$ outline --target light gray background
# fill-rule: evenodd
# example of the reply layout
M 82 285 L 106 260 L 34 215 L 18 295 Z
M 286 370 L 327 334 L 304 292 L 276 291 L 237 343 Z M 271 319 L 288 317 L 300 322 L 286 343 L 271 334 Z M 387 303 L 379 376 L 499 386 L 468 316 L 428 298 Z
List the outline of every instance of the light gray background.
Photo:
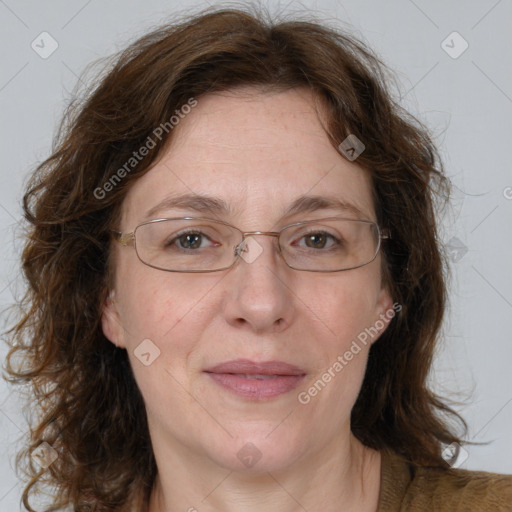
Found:
M 466 448 L 470 455 L 461 467 L 512 473 L 512 269 L 512 177 L 510 152 L 512 144 L 512 0 L 453 1 L 399 0 L 380 2 L 376 0 L 304 1 L 300 4 L 290 1 L 288 10 L 311 10 L 328 19 L 341 21 L 371 45 L 398 74 L 402 90 L 402 103 L 432 128 L 445 160 L 447 172 L 456 188 L 451 213 L 444 221 L 443 239 L 451 249 L 453 276 L 450 298 L 451 305 L 445 328 L 446 340 L 438 355 L 433 376 L 436 389 L 467 404 L 459 408 L 470 425 L 469 439 L 491 444 Z M 0 308 L 6 307 L 21 290 L 18 267 L 20 246 L 20 202 L 24 183 L 30 170 L 49 153 L 56 124 L 81 72 L 88 63 L 113 52 L 183 8 L 209 5 L 205 2 L 150 0 L 125 1 L 73 0 L 32 1 L 0 0 L 0 26 L 2 57 L 0 80 L 1 132 L 0 233 L 3 259 L 0 263 Z M 18 510 L 21 488 L 12 469 L 17 440 L 27 428 L 19 407 L 21 403 L 3 381 L 0 385 L 0 510 Z M 58 42 L 58 49 L 45 60 L 30 47 L 44 30 Z M 450 57 L 440 44 L 456 30 L 470 46 L 455 59 L 465 42 L 452 35 L 444 43 Z M 274 2 L 271 11 L 287 4 Z

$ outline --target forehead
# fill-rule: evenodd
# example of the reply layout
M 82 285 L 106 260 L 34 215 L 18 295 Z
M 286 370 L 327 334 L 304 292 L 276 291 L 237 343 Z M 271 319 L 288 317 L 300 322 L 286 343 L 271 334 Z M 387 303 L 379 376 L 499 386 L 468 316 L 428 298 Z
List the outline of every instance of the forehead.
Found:
M 240 219 L 249 222 L 259 219 L 258 230 L 262 221 L 274 224 L 297 198 L 308 195 L 335 198 L 360 210 L 364 217 L 374 219 L 370 174 L 356 164 L 345 159 L 331 143 L 325 131 L 320 101 L 309 91 L 301 88 L 272 94 L 246 88 L 238 90 L 205 95 L 197 100 L 197 106 L 181 119 L 173 131 L 173 139 L 153 167 L 132 186 L 123 203 L 122 221 L 125 226 L 131 227 L 145 219 L 145 214 L 170 196 L 198 194 L 221 199 L 228 207 L 225 213 L 232 220 Z M 184 208 L 177 208 L 173 212 L 186 212 Z

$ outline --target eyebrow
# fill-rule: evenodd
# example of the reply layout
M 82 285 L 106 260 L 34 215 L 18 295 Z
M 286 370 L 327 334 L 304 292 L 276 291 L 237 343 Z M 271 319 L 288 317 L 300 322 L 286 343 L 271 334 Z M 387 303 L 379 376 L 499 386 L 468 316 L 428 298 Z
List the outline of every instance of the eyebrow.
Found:
M 226 202 L 219 198 L 205 195 L 191 193 L 166 198 L 155 206 L 148 210 L 144 219 L 149 219 L 153 218 L 165 210 L 176 208 L 180 208 L 190 210 L 202 214 L 209 214 L 224 215 L 232 213 L 232 209 Z M 358 207 L 339 198 L 316 195 L 303 195 L 296 199 L 286 210 L 283 216 L 287 217 L 299 214 L 311 213 L 318 210 L 327 209 L 338 210 L 351 213 L 361 220 L 367 217 Z
M 305 195 L 296 199 L 285 212 L 284 216 L 288 216 L 305 213 L 309 213 L 323 209 L 328 209 L 339 210 L 345 212 L 349 212 L 361 219 L 365 217 L 362 211 L 358 207 L 339 198 L 315 195 Z
M 148 210 L 145 216 L 146 219 L 152 218 L 159 214 L 161 211 L 176 208 L 180 208 L 190 210 L 201 213 L 225 214 L 231 211 L 231 208 L 221 199 L 209 196 L 190 193 L 177 196 L 173 196 L 166 198 L 155 206 Z

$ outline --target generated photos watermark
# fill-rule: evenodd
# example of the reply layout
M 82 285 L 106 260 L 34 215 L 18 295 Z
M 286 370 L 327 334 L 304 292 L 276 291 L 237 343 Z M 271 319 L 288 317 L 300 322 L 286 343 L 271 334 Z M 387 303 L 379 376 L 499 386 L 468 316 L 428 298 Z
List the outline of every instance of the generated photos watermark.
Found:
M 350 161 L 354 161 L 363 153 L 366 148 L 365 144 L 354 134 L 349 134 L 338 146 L 338 150 Z
M 447 55 L 453 59 L 457 59 L 468 49 L 469 45 L 466 39 L 457 31 L 452 31 L 441 43 L 441 47 L 447 54 Z
M 175 110 L 175 115 L 170 116 L 169 120 L 161 124 L 153 130 L 151 135 L 149 135 L 144 143 L 137 151 L 133 151 L 132 156 L 106 181 L 100 186 L 93 191 L 94 197 L 99 200 L 104 199 L 108 193 L 112 191 L 132 170 L 136 168 L 139 163 L 157 146 L 157 141 L 161 141 L 163 137 L 176 127 L 183 118 L 192 111 L 190 110 L 198 105 L 198 101 L 192 96 L 181 108 Z
M 467 460 L 469 456 L 469 452 L 458 443 L 454 442 L 449 445 L 444 446 L 441 453 L 442 457 L 449 466 L 453 468 L 458 468 Z
M 45 441 L 43 441 L 31 454 L 32 459 L 38 464 L 41 469 L 47 469 L 58 457 L 58 453 L 50 444 Z
M 58 49 L 59 45 L 56 39 L 54 39 L 52 35 L 45 31 L 42 31 L 31 43 L 31 47 L 34 51 L 40 57 L 45 60 L 47 59 Z
M 150 339 L 146 338 L 134 349 L 134 354 L 141 363 L 145 366 L 149 366 L 160 356 L 161 352 L 157 345 Z
M 350 348 L 337 358 L 308 389 L 299 393 L 297 397 L 300 404 L 305 405 L 310 403 L 311 399 L 316 396 L 353 360 L 355 356 L 361 352 L 363 346 L 365 346 L 380 334 L 389 323 L 402 309 L 402 304 L 395 302 L 392 307 L 385 312 L 380 314 L 380 318 L 375 322 L 373 326 L 366 328 L 357 335 L 356 339 L 352 340 Z

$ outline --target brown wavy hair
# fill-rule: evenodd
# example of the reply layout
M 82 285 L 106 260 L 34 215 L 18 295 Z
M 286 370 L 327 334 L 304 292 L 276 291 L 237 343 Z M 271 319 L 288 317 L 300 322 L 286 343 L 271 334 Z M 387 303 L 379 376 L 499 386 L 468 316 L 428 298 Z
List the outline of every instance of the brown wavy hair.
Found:
M 448 467 L 440 455 L 442 443 L 460 442 L 450 417 L 465 423 L 429 388 L 428 379 L 446 303 L 445 266 L 438 240 L 436 218 L 438 199 L 446 199 L 449 187 L 437 152 L 424 126 L 400 107 L 386 67 L 366 45 L 343 31 L 311 17 L 275 18 L 255 7 L 238 9 L 208 9 L 166 25 L 146 35 L 121 52 L 80 101 L 70 104 L 56 138 L 53 154 L 33 172 L 22 202 L 28 230 L 21 263 L 28 287 L 21 304 L 20 317 L 9 332 L 10 352 L 5 366 L 9 381 L 29 386 L 33 414 L 28 447 L 18 454 L 17 465 L 23 467 L 28 481 L 23 494 L 23 504 L 30 511 L 29 497 L 45 485 L 54 489 L 48 511 L 72 505 L 76 511 L 122 511 L 137 500 L 145 508 L 157 470 L 149 436 L 144 403 L 133 376 L 126 351 L 116 347 L 103 335 L 100 319 L 111 282 L 110 260 L 110 229 L 115 229 L 123 199 L 131 185 L 150 168 L 174 134 L 170 128 L 152 150 L 109 188 L 104 186 L 148 139 L 186 103 L 208 93 L 243 86 L 258 86 L 263 91 L 283 91 L 298 87 L 310 88 L 326 106 L 326 131 L 334 147 L 353 133 L 367 146 L 356 162 L 371 173 L 378 223 L 392 234 L 382 248 L 385 284 L 402 309 L 370 351 L 366 375 L 352 414 L 352 433 L 370 448 L 396 450 L 414 464 Z M 43 471 L 29 457 L 44 440 L 58 452 L 58 458 Z

